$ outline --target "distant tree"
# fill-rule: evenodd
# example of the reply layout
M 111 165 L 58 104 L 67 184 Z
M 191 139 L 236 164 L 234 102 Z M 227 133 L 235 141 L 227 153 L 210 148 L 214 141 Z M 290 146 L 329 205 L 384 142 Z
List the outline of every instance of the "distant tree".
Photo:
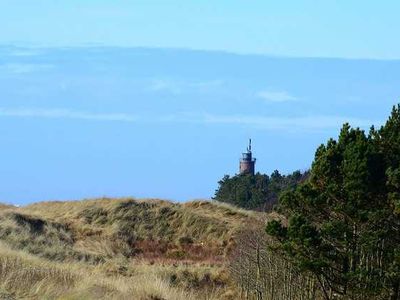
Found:
M 266 210 L 271 210 L 274 204 L 277 204 L 278 196 L 283 190 L 294 188 L 299 182 L 304 181 L 308 173 L 301 173 L 299 170 L 288 176 L 281 175 L 276 169 L 271 176 L 258 173 L 254 175 L 248 174 L 237 175 L 232 177 L 226 175 L 218 182 L 219 186 L 213 199 L 222 202 L 233 204 L 247 209 Z
M 267 224 L 267 231 L 279 241 L 278 249 L 301 270 L 313 273 L 317 279 L 326 299 L 341 297 L 348 297 L 352 299 L 383 298 L 390 295 L 390 299 L 399 299 L 400 263 L 400 105 L 393 108 L 392 114 L 386 124 L 379 130 L 371 129 L 368 136 L 359 128 L 353 129 L 347 123 L 343 126 L 338 141 L 331 139 L 325 145 L 321 145 L 316 152 L 315 159 L 312 165 L 310 179 L 293 190 L 285 191 L 280 198 L 280 211 L 288 218 L 288 225 L 274 220 Z
M 260 207 L 264 203 L 268 193 L 267 187 L 269 180 L 269 176 L 258 173 L 254 175 L 248 174 L 239 175 L 232 177 L 225 175 L 222 180 L 218 182 L 219 187 L 215 195 L 214 200 L 225 202 L 249 209 Z

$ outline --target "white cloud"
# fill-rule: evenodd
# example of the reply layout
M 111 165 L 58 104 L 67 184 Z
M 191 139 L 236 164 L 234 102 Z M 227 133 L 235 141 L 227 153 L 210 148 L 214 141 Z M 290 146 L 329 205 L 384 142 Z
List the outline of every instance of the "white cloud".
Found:
M 27 57 L 36 56 L 42 54 L 42 52 L 38 50 L 32 49 L 16 49 L 18 50 L 14 50 L 9 53 L 10 56 L 23 57 Z
M 205 92 L 211 89 L 217 88 L 223 84 L 222 80 L 195 81 L 187 81 L 172 79 L 154 79 L 150 84 L 149 90 L 159 92 L 167 92 L 176 95 L 181 94 L 188 91 Z
M 287 92 L 285 91 L 272 91 L 264 90 L 266 91 L 261 91 L 257 93 L 256 92 L 256 97 L 262 99 L 267 102 L 274 102 L 278 103 L 285 102 L 290 102 L 298 100 L 298 99 Z
M 268 130 L 291 131 L 291 132 L 298 131 L 321 131 L 340 128 L 346 122 L 355 127 L 368 128 L 373 124 L 380 125 L 383 121 L 349 117 L 317 115 L 315 116 L 285 117 L 273 117 L 251 116 L 246 115 L 244 116 L 239 115 L 229 116 L 205 114 L 202 119 L 206 123 L 229 124 L 233 124 L 247 126 L 260 129 Z
M 14 74 L 23 74 L 27 73 L 38 72 L 48 70 L 54 67 L 53 65 L 45 64 L 35 64 L 15 63 L 10 63 L 8 64 L 0 65 L 0 72 L 4 72 Z
M 177 82 L 171 80 L 161 79 L 156 79 L 158 80 L 153 80 L 151 84 L 150 85 L 150 90 L 158 92 L 168 92 L 176 95 L 181 93 L 182 91 L 181 87 L 180 86 Z
M 116 114 L 91 113 L 87 112 L 76 111 L 64 109 L 43 109 L 21 108 L 10 109 L 4 108 L 0 108 L 0 116 L 13 117 L 28 117 L 41 118 L 64 119 L 76 119 L 87 120 L 108 121 L 112 121 L 133 122 L 138 120 L 134 115 L 118 113 Z
M 21 108 L 7 109 L 9 108 L 0 108 L 0 117 L 26 117 L 56 119 L 76 119 L 94 121 L 136 122 L 139 123 L 185 123 L 208 124 L 223 124 L 235 126 L 244 126 L 261 130 L 266 130 L 290 132 L 306 131 L 307 132 L 314 132 L 338 129 L 346 122 L 355 127 L 368 128 L 373 124 L 377 126 L 381 125 L 383 121 L 350 117 L 321 115 L 309 116 L 287 117 L 266 116 L 236 115 L 201 114 L 197 113 L 179 113 L 160 115 L 137 115 L 122 113 L 97 113 L 77 111 L 65 109 L 43 109 Z

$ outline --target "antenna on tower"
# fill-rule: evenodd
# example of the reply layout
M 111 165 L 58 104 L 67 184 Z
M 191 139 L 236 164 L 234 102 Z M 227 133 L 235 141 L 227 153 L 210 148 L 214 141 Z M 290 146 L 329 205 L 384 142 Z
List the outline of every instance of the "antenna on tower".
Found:
M 251 137 L 249 140 L 248 152 L 251 152 Z

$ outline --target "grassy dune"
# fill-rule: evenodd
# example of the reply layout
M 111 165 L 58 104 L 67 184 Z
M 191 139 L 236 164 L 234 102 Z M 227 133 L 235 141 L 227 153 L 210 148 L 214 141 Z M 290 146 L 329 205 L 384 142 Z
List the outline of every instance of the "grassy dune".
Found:
M 0 298 L 99 299 L 237 299 L 237 293 L 226 272 L 226 256 L 235 246 L 235 237 L 245 224 L 258 221 L 259 217 L 257 213 L 241 210 L 228 205 L 217 204 L 204 201 L 195 201 L 181 204 L 152 199 L 145 200 L 123 199 L 96 199 L 91 200 L 64 202 L 42 202 L 19 208 L 5 205 L 0 205 Z
M 132 263 L 126 267 L 130 274 L 120 275 L 107 272 L 111 265 L 89 267 L 81 264 L 69 264 L 53 262 L 32 256 L 23 252 L 12 250 L 1 244 L 0 249 L 0 297 L 9 299 L 20 298 L 99 299 L 182 299 L 200 299 L 200 292 L 196 293 L 195 289 L 190 290 L 189 282 L 183 282 L 190 279 L 186 278 L 176 286 L 171 281 L 177 273 L 181 276 L 206 276 L 208 269 L 200 266 L 190 268 L 182 266 L 152 266 L 142 263 Z M 207 291 L 206 299 L 218 299 L 224 291 L 216 289 Z

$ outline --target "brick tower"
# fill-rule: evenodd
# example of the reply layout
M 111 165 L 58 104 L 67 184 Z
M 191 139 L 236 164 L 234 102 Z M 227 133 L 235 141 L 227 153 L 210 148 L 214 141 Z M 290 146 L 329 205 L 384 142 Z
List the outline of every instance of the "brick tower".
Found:
M 249 139 L 249 145 L 246 152 L 244 153 L 242 153 L 242 157 L 240 160 L 240 171 L 239 169 L 240 174 L 249 174 L 254 175 L 255 173 L 255 165 L 256 159 L 252 157 L 251 144 L 251 139 Z

